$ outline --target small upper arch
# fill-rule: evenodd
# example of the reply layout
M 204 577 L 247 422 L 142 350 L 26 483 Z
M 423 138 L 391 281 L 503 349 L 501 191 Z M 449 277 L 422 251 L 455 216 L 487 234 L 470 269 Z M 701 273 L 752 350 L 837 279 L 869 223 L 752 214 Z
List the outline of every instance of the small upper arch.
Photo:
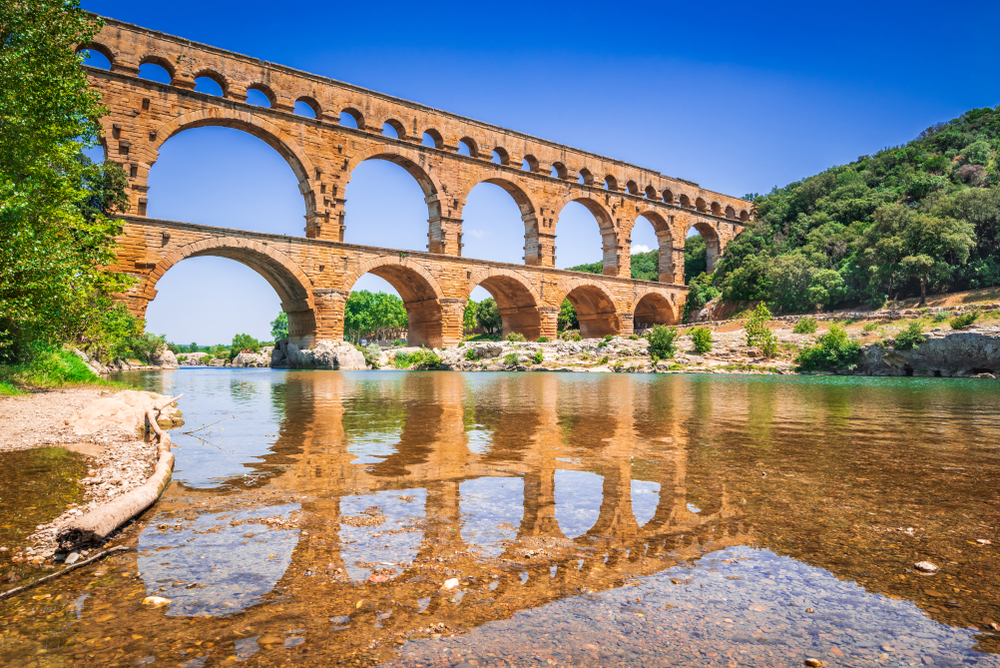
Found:
M 565 165 L 561 162 L 557 161 L 552 164 L 552 168 L 550 174 L 553 178 L 566 179 L 568 176 L 568 171 Z
M 674 195 L 670 189 L 664 189 L 662 197 L 663 202 L 671 205 L 675 204 Z
M 713 215 L 721 217 L 722 215 L 722 208 L 719 202 L 713 201 L 710 206 L 711 211 Z
M 390 117 L 385 119 L 382 125 L 382 134 L 389 137 L 394 137 L 400 139 L 406 139 L 406 132 L 405 127 L 402 122 L 395 118 Z M 391 129 L 391 132 L 387 131 L 387 128 Z
M 708 212 L 707 204 L 703 198 L 698 197 L 695 202 L 695 206 L 696 210 L 703 213 Z
M 679 206 L 690 209 L 692 208 L 690 198 L 685 194 L 681 194 L 679 197 Z
M 363 114 L 360 111 L 353 107 L 348 107 L 343 109 L 340 115 L 339 124 L 346 127 L 353 127 L 359 129 L 364 129 L 365 125 Z
M 633 195 L 638 194 L 639 190 L 638 186 L 635 181 L 629 180 L 626 184 L 626 189 L 628 193 Z
M 248 98 L 247 102 L 261 106 L 265 106 L 259 98 L 255 101 L 250 98 L 249 95 L 251 91 L 257 91 L 266 100 L 268 108 L 274 108 L 276 97 L 271 88 L 263 84 L 255 83 L 247 87 Z
M 739 212 L 739 218 L 742 222 L 746 222 L 750 220 L 750 215 L 748 211 L 744 209 Z
M 593 185 L 594 181 L 594 177 L 592 173 L 586 167 L 579 169 L 578 182 L 585 185 Z
M 421 144 L 425 146 L 442 149 L 444 145 L 443 137 L 439 131 L 433 128 L 427 128 L 422 135 Z
M 725 218 L 730 219 L 735 219 L 736 217 L 735 210 L 731 205 L 727 205 L 725 209 Z
M 312 118 L 319 118 L 321 115 L 321 107 L 317 100 L 310 96 L 302 96 L 296 99 L 294 106 L 294 114 L 310 117 L 310 112 Z
M 539 161 L 532 155 L 529 154 L 524 156 L 521 167 L 523 171 L 535 172 L 539 172 Z
M 645 189 L 644 193 L 646 198 L 652 200 L 657 199 L 656 194 L 656 190 L 652 185 L 648 185 Z
M 502 147 L 497 146 L 492 153 L 492 162 L 504 165 L 510 165 L 510 157 L 508 152 Z
M 174 79 L 176 71 L 173 65 L 168 59 L 158 55 L 152 54 L 144 56 L 139 62 L 140 72 L 140 78 L 153 78 L 145 75 L 142 71 L 143 66 L 155 66 L 162 69 L 165 72 L 168 84 L 172 83 Z
M 618 181 L 613 175 L 607 174 L 604 180 L 604 189 L 611 191 L 618 191 Z
M 217 85 L 221 91 L 222 96 L 226 95 L 228 91 L 228 82 L 226 78 L 214 70 L 208 69 L 204 69 L 199 71 L 193 76 L 196 84 L 198 79 L 206 79 Z
M 467 137 L 463 137 L 458 143 L 458 154 L 467 155 L 474 158 L 479 156 L 478 146 L 474 139 Z
M 104 45 L 97 42 L 90 42 L 80 45 L 75 51 L 79 54 L 84 54 L 84 52 L 92 52 L 102 55 L 108 62 L 108 70 L 115 63 L 116 59 L 112 50 Z M 99 69 L 105 69 L 99 64 L 93 64 L 89 63 L 85 60 L 83 64 L 91 67 L 95 67 Z

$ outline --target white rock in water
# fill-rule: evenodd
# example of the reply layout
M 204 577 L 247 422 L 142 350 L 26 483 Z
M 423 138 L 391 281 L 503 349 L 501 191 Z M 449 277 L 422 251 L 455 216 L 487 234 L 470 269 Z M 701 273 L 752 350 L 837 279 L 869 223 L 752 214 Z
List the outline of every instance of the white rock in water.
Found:
M 450 590 L 454 588 L 459 585 L 459 580 L 456 578 L 452 578 L 445 581 L 444 585 L 444 589 Z
M 931 562 L 923 561 L 914 564 L 914 568 L 920 571 L 930 573 L 936 572 L 939 568 Z
M 77 562 L 80 558 L 80 554 L 77 552 L 71 552 L 66 558 L 64 563 L 67 565 L 71 565 Z
M 164 605 L 168 605 L 173 602 L 169 599 L 157 596 L 147 596 L 142 602 L 142 604 L 154 607 L 159 607 Z

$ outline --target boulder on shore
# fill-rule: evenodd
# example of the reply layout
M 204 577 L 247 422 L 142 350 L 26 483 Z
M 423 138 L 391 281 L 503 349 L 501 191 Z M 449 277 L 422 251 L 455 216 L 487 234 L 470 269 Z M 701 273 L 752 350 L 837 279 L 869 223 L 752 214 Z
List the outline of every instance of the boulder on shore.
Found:
M 307 369 L 362 370 L 367 368 L 363 354 L 351 344 L 344 341 L 335 342 L 327 340 L 319 340 L 312 349 L 302 349 L 286 340 L 280 340 L 275 346 L 271 356 L 271 368 Z
M 884 376 L 907 376 L 911 375 L 953 377 L 965 377 L 1000 373 L 1000 331 L 991 328 L 993 331 L 977 331 L 931 332 L 924 342 L 910 350 L 899 350 L 879 345 L 870 345 L 863 348 L 861 358 L 855 373 L 859 375 Z

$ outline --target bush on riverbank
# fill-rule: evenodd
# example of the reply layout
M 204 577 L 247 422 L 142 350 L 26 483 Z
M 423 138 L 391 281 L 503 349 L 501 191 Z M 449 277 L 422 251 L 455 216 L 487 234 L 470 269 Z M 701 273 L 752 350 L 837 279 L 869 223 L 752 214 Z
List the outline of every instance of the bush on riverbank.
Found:
M 395 354 L 393 361 L 394 366 L 398 369 L 415 369 L 420 370 L 435 369 L 441 366 L 441 358 L 431 350 L 419 350 L 412 353 L 400 351 Z
M 661 325 L 655 325 L 647 336 L 649 343 L 649 353 L 654 362 L 663 359 L 672 358 L 676 350 L 676 341 L 679 336 L 679 332 L 673 327 L 668 327 Z
M 66 387 L 70 385 L 91 384 L 110 384 L 98 377 L 77 355 L 70 351 L 50 348 L 41 348 L 34 351 L 29 361 L 10 365 L 0 365 L 0 395 L 8 396 L 24 394 L 27 389 Z
M 803 349 L 796 358 L 799 371 L 816 371 L 846 369 L 852 369 L 856 364 L 861 351 L 860 343 L 850 338 L 846 329 L 838 324 L 833 324 L 826 334 L 819 337 L 816 345 Z
M 893 342 L 893 347 L 899 350 L 909 350 L 918 348 L 920 344 L 924 342 L 925 338 L 923 334 L 923 325 L 919 320 L 910 323 L 906 328 L 897 334 Z
M 711 330 L 706 327 L 695 327 L 690 333 L 694 346 L 694 352 L 700 355 L 711 351 L 713 344 L 712 334 Z

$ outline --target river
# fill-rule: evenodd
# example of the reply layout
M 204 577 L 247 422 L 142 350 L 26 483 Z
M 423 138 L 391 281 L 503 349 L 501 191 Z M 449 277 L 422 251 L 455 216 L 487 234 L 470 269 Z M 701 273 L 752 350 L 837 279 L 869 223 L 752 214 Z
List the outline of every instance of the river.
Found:
M 198 368 L 122 376 L 132 385 L 182 398 L 185 425 L 172 431 L 178 466 L 163 499 L 116 541 L 138 548 L 0 605 L 0 664 L 14 666 L 112 665 L 507 666 L 800 666 L 810 657 L 829 665 L 1000 665 L 1000 596 L 998 471 L 1000 467 L 1000 384 L 975 380 L 752 376 L 414 372 L 308 372 Z M 160 608 L 140 605 L 151 594 L 171 601 Z M 922 560 L 940 567 L 930 576 L 913 569 Z

